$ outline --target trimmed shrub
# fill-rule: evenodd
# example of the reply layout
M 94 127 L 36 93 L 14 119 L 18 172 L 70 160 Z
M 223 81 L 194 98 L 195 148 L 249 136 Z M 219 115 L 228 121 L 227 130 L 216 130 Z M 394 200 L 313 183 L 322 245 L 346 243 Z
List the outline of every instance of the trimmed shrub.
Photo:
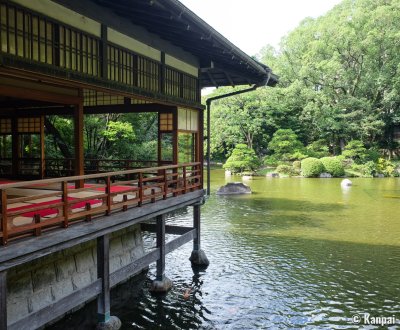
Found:
M 244 171 L 252 171 L 256 170 L 259 166 L 259 162 L 254 150 L 249 148 L 244 144 L 237 144 L 231 155 L 223 166 L 224 169 L 232 171 L 234 173 L 240 173 Z
M 310 157 L 301 161 L 301 172 L 304 177 L 317 177 L 322 173 L 325 171 L 324 165 L 322 163 L 319 159 L 311 157 Z
M 287 176 L 297 175 L 299 174 L 297 170 L 296 172 L 296 169 L 289 165 L 280 165 L 276 168 L 276 172 L 280 174 L 289 175 Z
M 292 164 L 293 168 L 296 169 L 300 170 L 301 168 L 301 161 L 294 161 Z
M 320 159 L 320 160 L 325 168 L 325 171 L 329 173 L 334 177 L 340 177 L 345 175 L 344 167 L 342 163 L 339 158 L 333 157 L 324 157 Z

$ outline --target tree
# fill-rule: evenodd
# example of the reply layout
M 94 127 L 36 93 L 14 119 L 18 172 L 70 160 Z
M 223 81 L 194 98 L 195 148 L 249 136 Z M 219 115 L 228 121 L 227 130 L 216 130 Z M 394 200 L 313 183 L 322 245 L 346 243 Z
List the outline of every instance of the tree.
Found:
M 291 156 L 297 152 L 301 153 L 304 148 L 302 144 L 298 139 L 296 133 L 291 129 L 278 129 L 273 135 L 272 139 L 268 145 L 268 148 L 274 152 L 275 158 L 282 160 L 290 160 L 294 157 Z
M 226 169 L 231 171 L 235 173 L 246 171 L 252 171 L 256 170 L 259 166 L 259 162 L 257 157 L 253 149 L 248 148 L 245 144 L 237 144 L 233 151 L 231 155 L 223 166 Z

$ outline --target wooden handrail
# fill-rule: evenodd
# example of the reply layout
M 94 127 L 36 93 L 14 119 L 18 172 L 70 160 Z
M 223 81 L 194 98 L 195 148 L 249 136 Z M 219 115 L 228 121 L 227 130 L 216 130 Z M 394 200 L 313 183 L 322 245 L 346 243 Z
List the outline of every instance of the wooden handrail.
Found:
M 130 174 L 140 173 L 144 171 L 155 171 L 167 169 L 176 169 L 183 166 L 187 167 L 201 165 L 197 161 L 192 163 L 185 163 L 177 165 L 171 165 L 149 168 L 145 168 L 129 170 L 122 171 L 110 172 L 96 174 L 92 174 L 77 176 L 71 176 L 67 177 L 50 179 L 36 180 L 29 181 L 29 185 L 32 186 L 36 184 L 44 184 L 60 183 L 64 181 L 72 182 L 73 181 L 103 178 L 109 176 L 120 176 Z M 26 181 L 22 182 L 18 182 L 12 183 L 0 184 L 0 189 L 4 189 L 15 188 L 23 187 L 27 185 Z
M 7 244 L 9 238 L 16 238 L 31 235 L 39 236 L 45 229 L 59 227 L 65 228 L 79 220 L 91 221 L 95 215 L 108 215 L 116 211 L 125 211 L 130 207 L 139 207 L 146 203 L 152 203 L 202 188 L 200 171 L 201 163 L 195 162 L 181 164 L 138 169 L 50 179 L 0 184 L 2 218 L 0 224 L 0 240 L 3 245 Z M 68 183 L 79 181 L 91 180 L 81 188 L 69 187 Z M 136 174 L 135 179 L 121 180 L 113 182 L 112 178 L 122 176 L 129 178 L 129 174 Z M 18 193 L 26 193 L 30 191 L 28 196 L 18 197 Z M 92 181 L 104 180 L 105 184 L 97 184 Z M 12 189 L 24 187 L 27 189 Z

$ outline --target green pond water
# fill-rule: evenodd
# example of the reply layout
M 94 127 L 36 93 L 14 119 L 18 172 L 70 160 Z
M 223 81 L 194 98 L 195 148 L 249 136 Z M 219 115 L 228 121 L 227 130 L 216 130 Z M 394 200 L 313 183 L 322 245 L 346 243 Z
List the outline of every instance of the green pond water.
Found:
M 202 247 L 206 252 L 211 264 L 206 270 L 193 271 L 188 260 L 191 249 L 190 243 L 167 256 L 166 274 L 174 283 L 173 289 L 165 296 L 159 297 L 150 295 L 147 287 L 155 275 L 155 266 L 151 267 L 146 277 L 140 282 L 129 282 L 113 292 L 112 314 L 119 316 L 123 323 L 123 329 L 359 329 L 359 325 L 353 323 L 352 318 L 354 314 L 396 318 L 397 323 L 383 328 L 400 329 L 400 179 L 393 178 L 373 179 L 352 179 L 354 185 L 343 190 L 340 185 L 341 179 L 270 178 L 261 177 L 245 182 L 253 189 L 253 194 L 233 197 L 215 195 L 216 188 L 230 181 L 241 181 L 241 177 L 225 177 L 223 171 L 215 169 L 212 173 L 212 195 L 202 208 Z M 170 223 L 191 224 L 193 211 L 189 208 L 168 219 Z M 154 246 L 154 236 L 146 236 L 146 246 Z M 362 325 L 367 329 L 378 328 L 373 325 Z M 64 329 L 72 325 L 64 321 Z M 79 315 L 71 318 L 79 321 Z

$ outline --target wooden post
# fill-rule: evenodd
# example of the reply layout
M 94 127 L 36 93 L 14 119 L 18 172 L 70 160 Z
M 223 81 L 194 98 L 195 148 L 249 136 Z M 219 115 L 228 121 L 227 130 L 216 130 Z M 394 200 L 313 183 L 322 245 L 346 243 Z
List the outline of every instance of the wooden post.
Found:
M 187 179 L 186 166 L 183 166 L 183 194 L 185 194 L 187 190 Z
M 196 230 L 196 232 L 195 236 L 193 240 L 193 250 L 189 259 L 191 261 L 192 265 L 192 266 L 201 267 L 206 267 L 209 265 L 209 261 L 205 253 L 201 248 L 200 239 L 200 232 L 201 234 L 200 227 L 200 209 L 201 205 L 200 204 L 196 204 L 194 205 L 193 206 L 193 226 Z
M 44 124 L 44 116 L 41 116 L 40 119 L 40 178 L 43 179 L 45 178 L 46 165 L 45 162 L 45 143 Z
M 165 214 L 163 214 L 156 217 L 157 227 L 157 248 L 159 248 L 160 252 L 160 257 L 157 261 L 157 269 L 156 280 L 159 281 L 163 281 L 165 277 Z
M 167 198 L 168 188 L 167 171 L 165 168 L 162 173 L 163 173 L 164 181 L 164 190 L 163 199 L 165 200 Z
M 65 228 L 67 228 L 69 224 L 69 216 L 68 197 L 68 185 L 67 181 L 63 181 L 62 184 L 62 189 L 63 195 L 62 193 L 63 207 L 63 217 L 64 215 L 63 226 Z
M 204 172 L 203 173 L 204 157 L 204 113 L 203 111 L 199 111 L 199 125 L 198 130 L 199 128 L 199 132 L 197 135 L 198 138 L 196 142 L 198 145 L 198 160 L 201 164 L 199 168 L 201 177 L 200 178 L 201 188 L 203 188 Z
M 83 136 L 83 122 L 84 118 L 83 113 L 83 102 L 75 106 L 74 117 L 74 136 L 75 156 L 75 160 L 74 175 L 79 176 L 84 174 L 84 167 Z M 76 188 L 84 188 L 84 180 L 79 180 L 75 182 Z
M 7 330 L 7 271 L 3 271 L 1 272 L 0 273 L 0 330 Z
M 3 233 L 2 240 L 2 245 L 6 245 L 8 242 L 8 225 L 7 206 L 7 193 L 5 190 L 1 190 L 1 196 L 2 220 L 2 235 Z
M 98 321 L 102 323 L 107 323 L 110 319 L 110 293 L 109 270 L 109 234 L 97 238 L 97 277 L 102 280 L 102 290 L 97 299 L 97 303 Z
M 19 172 L 20 163 L 19 162 L 20 157 L 19 152 L 19 143 L 20 137 L 18 133 L 18 120 L 15 116 L 12 119 L 12 175 L 14 176 L 18 176 Z
M 193 208 L 193 226 L 196 230 L 196 234 L 193 240 L 193 250 L 197 251 L 200 250 L 200 217 L 201 219 L 200 205 L 194 205 Z
M 106 199 L 107 201 L 107 210 L 106 214 L 109 215 L 111 214 L 112 205 L 111 190 L 111 180 L 110 176 L 107 176 L 105 180 L 106 182 L 106 186 L 105 191 L 107 195 Z
M 142 206 L 143 200 L 144 191 L 143 182 L 143 174 L 141 171 L 139 174 L 138 188 L 139 190 L 139 199 L 138 206 Z
M 173 112 L 173 163 L 174 165 L 178 164 L 178 121 L 178 108 L 176 107 Z
M 101 59 L 101 67 L 100 74 L 101 78 L 106 79 L 107 79 L 108 75 L 108 52 L 107 54 L 108 48 L 108 36 L 107 34 L 108 30 L 106 25 L 102 24 L 101 27 L 101 41 L 100 45 Z

